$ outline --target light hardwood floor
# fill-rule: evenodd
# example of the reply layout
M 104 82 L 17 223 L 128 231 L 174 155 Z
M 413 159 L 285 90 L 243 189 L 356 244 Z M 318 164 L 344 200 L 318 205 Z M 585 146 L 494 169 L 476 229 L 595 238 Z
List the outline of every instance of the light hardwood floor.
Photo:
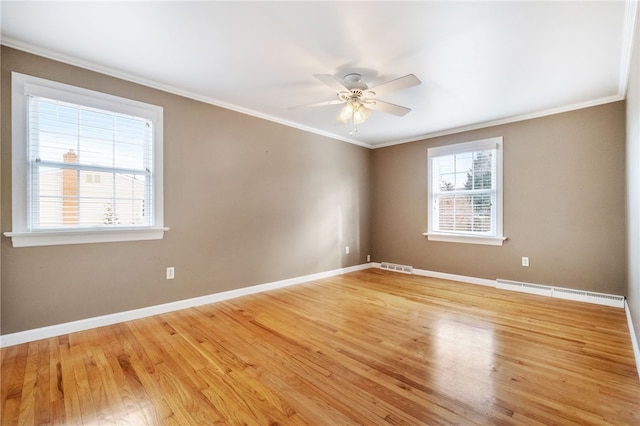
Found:
M 372 269 L 269 292 L 2 349 L 1 424 L 75 424 L 190 425 L 200 424 L 295 425 L 400 424 L 563 425 L 567 424 L 640 425 L 640 385 L 623 310 L 497 290 L 490 288 Z

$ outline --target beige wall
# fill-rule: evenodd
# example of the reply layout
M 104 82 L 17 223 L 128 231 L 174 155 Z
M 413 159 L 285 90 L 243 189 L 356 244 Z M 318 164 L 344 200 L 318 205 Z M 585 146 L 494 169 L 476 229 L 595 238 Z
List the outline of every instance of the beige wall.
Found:
M 1 333 L 5 334 L 250 286 L 364 263 L 369 252 L 370 150 L 63 64 L 2 46 L 1 216 L 3 232 L 11 230 L 10 91 L 10 72 L 15 71 L 164 106 L 164 173 L 165 225 L 171 228 L 160 241 L 24 248 L 14 249 L 7 237 L 1 236 Z M 176 267 L 176 279 L 165 281 L 165 269 L 168 265 Z M 348 244 L 351 254 L 343 253 Z
M 636 25 L 636 30 L 631 63 L 631 69 L 627 97 L 627 114 L 626 118 L 627 128 L 627 206 L 628 240 L 628 276 L 627 301 L 632 318 L 637 341 L 640 341 L 640 25 Z
M 617 102 L 561 114 L 374 150 L 372 154 L 372 247 L 374 260 L 404 264 L 427 270 L 488 279 L 498 278 L 617 294 L 626 294 L 625 196 L 625 102 Z M 428 241 L 422 234 L 427 228 L 426 181 L 427 147 L 477 140 L 495 136 L 504 136 L 504 232 L 508 240 L 500 247 Z M 530 257 L 530 267 L 521 267 L 521 256 Z
M 489 279 L 501 278 L 634 296 L 637 304 L 638 287 L 627 287 L 625 207 L 625 103 L 619 102 L 557 115 L 374 150 L 362 148 L 10 49 L 2 46 L 1 220 L 3 233 L 11 229 L 10 74 L 12 70 L 164 106 L 165 125 L 165 225 L 172 229 L 159 241 L 12 249 L 9 239 L 3 236 L 0 247 L 1 277 L 1 334 L 9 333 L 148 306 L 364 263 L 369 252 L 374 260 L 408 264 L 421 269 Z M 431 146 L 475 140 L 495 136 L 504 136 L 505 235 L 509 238 L 502 247 L 430 242 L 422 234 L 426 229 L 426 149 Z M 166 266 L 176 266 L 176 279 L 167 281 L 164 277 Z M 520 267 L 520 256 L 530 256 L 531 267 Z M 352 253 L 344 255 L 345 246 L 349 245 Z

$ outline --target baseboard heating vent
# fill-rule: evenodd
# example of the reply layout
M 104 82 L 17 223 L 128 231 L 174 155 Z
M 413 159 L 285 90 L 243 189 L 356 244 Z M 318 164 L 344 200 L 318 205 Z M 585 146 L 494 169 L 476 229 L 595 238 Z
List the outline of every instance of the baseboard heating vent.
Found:
M 570 300 L 598 304 L 613 307 L 624 308 L 624 302 L 625 298 L 623 296 L 606 294 L 572 289 L 534 284 L 498 279 L 496 282 L 496 288 L 527 293 Z
M 387 270 L 404 273 L 408 274 L 412 274 L 413 268 L 412 266 L 402 265 L 385 262 L 381 262 L 380 269 Z
M 576 290 L 571 290 L 560 288 L 554 289 L 554 297 L 593 303 L 620 308 L 624 308 L 624 304 L 625 298 L 622 296 L 591 292 Z
M 551 287 L 547 286 L 513 281 L 498 279 L 496 284 L 496 288 L 500 289 L 523 292 L 525 293 L 538 295 L 552 297 L 552 291 Z

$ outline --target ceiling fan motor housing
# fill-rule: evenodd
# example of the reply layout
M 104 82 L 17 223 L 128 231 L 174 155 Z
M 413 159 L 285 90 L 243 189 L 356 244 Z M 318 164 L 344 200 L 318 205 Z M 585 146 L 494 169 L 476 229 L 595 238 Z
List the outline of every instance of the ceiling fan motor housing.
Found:
M 345 87 L 349 89 L 360 89 L 365 90 L 369 87 L 361 81 L 362 77 L 360 73 L 350 73 L 345 75 L 343 79 L 345 83 Z
M 358 99 L 362 98 L 363 94 L 363 90 L 359 89 L 350 89 L 349 92 L 342 92 L 338 94 L 339 98 L 344 101 L 347 101 L 351 99 Z
M 343 79 L 345 88 L 349 89 L 349 92 L 341 92 L 339 95 L 340 99 L 347 101 L 351 99 L 359 99 L 363 97 L 364 91 L 368 89 L 367 85 L 361 81 L 362 76 L 357 73 L 351 73 L 346 75 L 345 75 Z

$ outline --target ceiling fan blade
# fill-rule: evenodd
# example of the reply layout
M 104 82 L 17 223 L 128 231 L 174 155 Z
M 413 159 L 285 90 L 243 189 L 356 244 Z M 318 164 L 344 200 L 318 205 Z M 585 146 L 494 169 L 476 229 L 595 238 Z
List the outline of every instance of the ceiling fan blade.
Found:
M 373 92 L 376 94 L 373 96 L 378 96 L 382 95 L 403 89 L 421 84 L 421 82 L 414 74 L 410 74 L 405 76 L 386 82 L 380 84 L 380 85 L 369 88 L 367 92 Z
M 309 107 L 324 106 L 344 103 L 344 101 L 340 99 L 333 99 L 335 100 L 324 101 L 294 106 L 288 107 L 289 110 L 291 110 Z
M 350 92 L 341 82 L 337 80 L 332 76 L 328 74 L 314 74 L 314 76 L 323 83 L 334 90 L 339 93 L 342 92 Z
M 398 116 L 403 116 L 412 110 L 411 109 L 397 105 L 387 102 L 381 101 L 376 99 L 370 102 L 366 102 L 364 105 L 371 110 L 375 110 L 387 113 Z

